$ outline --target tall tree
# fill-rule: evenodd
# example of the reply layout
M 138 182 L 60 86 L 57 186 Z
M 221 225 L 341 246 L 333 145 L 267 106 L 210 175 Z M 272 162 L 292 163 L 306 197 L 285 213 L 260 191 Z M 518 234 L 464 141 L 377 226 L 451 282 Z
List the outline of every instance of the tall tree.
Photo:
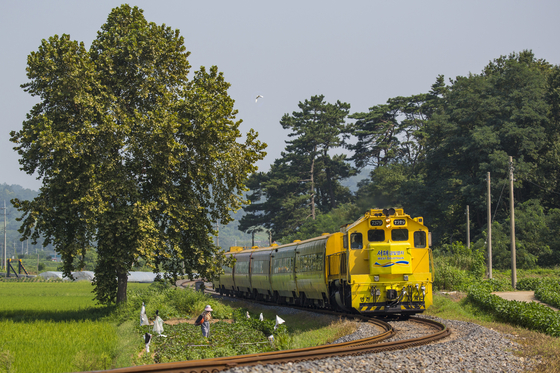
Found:
M 444 96 L 442 109 L 425 128 L 428 136 L 426 163 L 426 188 L 423 189 L 426 215 L 435 217 L 434 228 L 441 237 L 452 237 L 451 227 L 463 227 L 465 206 L 469 204 L 473 226 L 472 235 L 479 233 L 486 224 L 486 172 L 492 172 L 493 187 L 497 198 L 509 174 L 508 156 L 513 156 L 516 178 L 515 197 L 518 202 L 523 202 L 541 193 L 539 185 L 546 185 L 546 178 L 538 172 L 544 157 L 550 148 L 549 133 L 558 131 L 551 130 L 551 123 L 548 116 L 549 106 L 545 100 L 547 76 L 551 73 L 551 66 L 543 60 L 537 60 L 529 50 L 494 59 L 481 73 L 455 79 Z M 502 222 L 508 213 L 507 209 L 500 209 Z
M 377 105 L 370 108 L 368 112 L 354 113 L 348 117 L 356 120 L 356 122 L 348 126 L 346 132 L 356 142 L 346 142 L 345 147 L 354 152 L 350 160 L 354 162 L 359 169 L 367 166 L 378 167 L 396 163 L 400 163 L 414 166 L 421 161 L 424 154 L 425 140 L 424 126 L 426 121 L 430 119 L 440 104 L 441 96 L 445 89 L 443 81 L 443 76 L 439 76 L 429 93 L 404 97 L 400 96 L 388 99 L 386 104 Z
M 336 199 L 334 189 L 337 178 L 341 175 L 348 176 L 351 172 L 349 167 L 341 157 L 331 157 L 330 151 L 342 146 L 342 135 L 346 129 L 345 120 L 350 108 L 349 104 L 338 101 L 334 104 L 326 103 L 323 95 L 319 95 L 298 104 L 300 111 L 294 111 L 291 116 L 286 113 L 280 122 L 283 128 L 292 131 L 287 135 L 295 139 L 287 141 L 286 152 L 303 158 L 304 162 L 309 168 L 307 179 L 303 173 L 304 180 L 309 180 L 311 199 L 310 203 L 312 219 L 315 219 L 315 202 L 317 183 L 317 175 L 324 172 L 325 196 L 331 208 L 336 207 Z M 321 167 L 316 171 L 317 162 L 321 162 Z M 336 175 L 333 171 L 336 167 L 340 170 Z
M 354 171 L 343 155 L 331 155 L 342 143 L 342 135 L 345 131 L 345 121 L 350 105 L 339 101 L 334 104 L 326 103 L 323 96 L 319 95 L 298 104 L 300 110 L 283 116 L 280 122 L 284 129 L 290 130 L 288 136 L 293 139 L 288 141 L 286 147 L 280 158 L 275 161 L 269 172 L 254 175 L 248 185 L 252 192 L 248 197 L 253 203 L 244 209 L 248 214 L 243 217 L 239 229 L 244 230 L 253 225 L 262 225 L 274 232 L 274 239 L 293 233 L 307 219 L 315 219 L 318 213 L 328 211 L 341 202 L 347 202 L 350 198 L 349 189 L 340 185 L 340 180 L 351 176 Z
M 265 145 L 258 141 L 252 129 L 246 136 L 245 143 L 238 143 L 240 121 L 235 120 L 234 102 L 227 93 L 229 85 L 214 66 L 208 71 L 203 67 L 188 81 L 189 64 L 183 38 L 177 30 L 147 22 L 139 8 L 124 5 L 113 9 L 89 51 L 67 35 L 55 36 L 43 41 L 37 52 L 32 52 L 28 58 L 27 75 L 30 81 L 21 87 L 41 100 L 28 115 L 22 129 L 11 133 L 11 141 L 15 143 L 23 170 L 31 174 L 37 172 L 43 183 L 39 195 L 31 201 L 13 200 L 14 204 L 23 213 L 21 230 L 25 237 L 44 235 L 47 243 L 53 242 L 64 261 L 64 272 L 68 275 L 77 266 L 83 265 L 76 257 L 84 257 L 87 249 L 95 245 L 99 257 L 94 280 L 96 298 L 103 303 L 126 301 L 127 275 L 134 262 L 141 258 L 157 270 L 206 276 L 216 269 L 220 256 L 211 236 L 214 222 L 226 223 L 231 220 L 229 211 L 239 209 L 243 203 L 242 192 L 247 176 L 256 170 L 254 162 L 263 158 Z

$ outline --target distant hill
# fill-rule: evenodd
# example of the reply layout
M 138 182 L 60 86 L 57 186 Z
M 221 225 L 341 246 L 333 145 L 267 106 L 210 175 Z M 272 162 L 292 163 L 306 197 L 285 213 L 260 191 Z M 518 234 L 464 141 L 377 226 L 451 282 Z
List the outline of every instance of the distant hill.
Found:
M 18 185 L 9 185 L 4 183 L 0 185 L 0 207 L 3 207 L 4 200 L 7 208 L 6 214 L 7 222 L 7 237 L 8 257 L 14 256 L 14 250 L 18 254 L 25 253 L 34 254 L 36 248 L 41 250 L 40 242 L 36 245 L 32 245 L 30 241 L 22 243 L 20 240 L 21 235 L 17 231 L 21 224 L 15 220 L 21 215 L 12 205 L 9 201 L 15 198 L 22 200 L 30 200 L 34 198 L 38 195 L 38 191 L 24 188 Z M 239 222 L 245 212 L 241 209 L 236 213 L 232 213 L 234 220 L 226 226 L 218 226 L 219 236 L 214 238 L 214 242 L 218 244 L 223 250 L 227 250 L 232 246 L 250 247 L 252 243 L 251 234 L 245 233 L 238 230 Z M 352 177 L 342 182 L 342 185 L 347 186 L 352 192 L 356 192 L 358 182 L 369 177 L 371 170 L 367 169 Z M 255 245 L 260 246 L 264 246 L 268 245 L 268 234 L 264 232 L 255 234 Z M 3 244 L 3 213 L 0 217 L 0 248 Z M 54 251 L 52 247 L 48 247 L 47 251 Z
M 22 200 L 30 200 L 34 198 L 38 195 L 38 191 L 24 188 L 18 185 L 9 185 L 5 183 L 0 185 L 0 208 L 6 207 L 6 234 L 7 258 L 11 258 L 21 254 L 35 254 L 36 250 L 43 250 L 42 245 L 43 240 L 39 240 L 38 244 L 34 245 L 28 240 L 24 242 L 20 241 L 21 235 L 18 231 L 21 223 L 15 220 L 22 215 L 15 209 L 10 201 L 15 198 Z M 0 255 L 3 254 L 4 236 L 4 210 L 0 210 Z M 55 252 L 51 245 L 44 250 Z
M 373 171 L 370 169 L 363 169 L 360 173 L 345 180 L 342 180 L 341 183 L 344 186 L 348 187 L 352 193 L 355 193 L 358 189 L 357 185 L 361 181 L 365 179 L 369 179 L 370 172 Z

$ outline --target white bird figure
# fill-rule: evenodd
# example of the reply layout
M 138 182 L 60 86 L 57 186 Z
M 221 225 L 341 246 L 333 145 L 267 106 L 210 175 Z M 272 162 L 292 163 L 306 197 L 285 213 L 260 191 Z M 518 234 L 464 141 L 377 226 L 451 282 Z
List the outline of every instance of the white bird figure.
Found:
M 146 352 L 149 353 L 149 346 L 151 342 L 152 336 L 151 334 L 147 333 L 145 333 L 144 337 Z
M 158 336 L 166 337 L 167 336 L 162 334 L 164 330 L 163 327 L 163 321 L 159 315 L 159 311 L 157 309 L 156 311 L 156 317 L 154 321 L 153 332 L 158 334 Z
M 259 98 L 263 98 L 263 96 L 262 95 L 258 95 L 255 100 L 256 104 L 257 103 Z
M 276 330 L 278 326 L 284 323 L 285 321 L 277 315 L 276 316 L 276 323 L 274 329 L 275 330 Z
M 272 347 L 274 343 L 274 335 L 270 335 L 268 338 L 268 340 L 271 345 Z
M 146 315 L 145 309 L 145 305 L 143 301 L 140 316 L 140 326 L 147 325 L 149 325 L 149 321 Z
M 250 319 L 250 316 L 248 311 L 247 310 L 246 315 L 247 319 Z
M 264 320 L 262 312 L 259 317 L 259 320 L 262 321 Z

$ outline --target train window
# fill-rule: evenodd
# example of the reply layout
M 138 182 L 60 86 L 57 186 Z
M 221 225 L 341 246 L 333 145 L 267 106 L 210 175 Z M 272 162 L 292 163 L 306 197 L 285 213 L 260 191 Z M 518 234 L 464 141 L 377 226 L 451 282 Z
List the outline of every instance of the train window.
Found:
M 241 274 L 248 274 L 249 272 L 249 262 L 237 262 L 235 267 L 236 271 L 236 273 Z
M 414 247 L 417 248 L 426 248 L 426 232 L 422 231 L 417 231 L 415 232 L 414 233 Z
M 362 233 L 352 233 L 351 236 L 351 249 L 362 249 L 363 247 L 363 242 Z
M 257 274 L 264 274 L 265 272 L 266 266 L 264 265 L 265 263 L 265 261 L 253 261 L 253 264 L 252 273 Z
M 371 242 L 381 242 L 385 241 L 385 232 L 386 231 L 377 229 L 375 230 L 369 230 L 368 233 L 368 241 Z
M 232 273 L 232 268 L 227 266 L 223 266 L 224 273 L 229 274 L 227 273 Z
M 323 269 L 323 255 L 324 254 L 320 253 L 313 254 L 303 255 L 299 257 L 298 261 L 297 272 L 322 271 Z
M 393 229 L 391 232 L 391 240 L 394 241 L 407 241 L 408 239 L 408 229 Z
M 273 272 L 276 273 L 291 273 L 293 270 L 293 258 L 287 257 L 289 258 L 285 258 L 273 259 Z

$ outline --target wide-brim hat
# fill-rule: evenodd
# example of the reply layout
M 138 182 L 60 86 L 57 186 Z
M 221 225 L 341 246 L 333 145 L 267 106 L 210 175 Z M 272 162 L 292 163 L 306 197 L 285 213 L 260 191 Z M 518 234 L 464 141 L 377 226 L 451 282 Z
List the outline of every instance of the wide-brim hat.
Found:
M 207 305 L 204 310 L 207 311 L 213 311 L 213 310 L 210 305 Z

